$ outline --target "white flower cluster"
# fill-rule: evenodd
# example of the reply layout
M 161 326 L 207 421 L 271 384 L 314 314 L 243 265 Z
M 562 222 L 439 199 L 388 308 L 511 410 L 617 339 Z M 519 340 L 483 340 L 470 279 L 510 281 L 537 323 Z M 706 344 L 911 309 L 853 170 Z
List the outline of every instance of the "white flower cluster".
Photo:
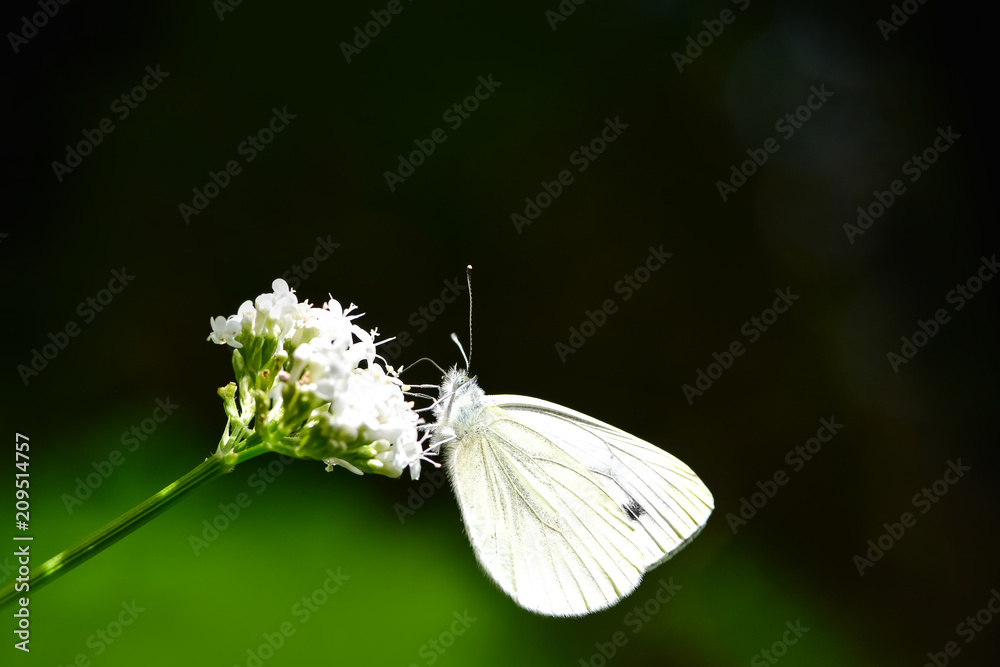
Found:
M 282 278 L 272 282 L 273 293 L 260 294 L 253 302 L 248 300 L 241 304 L 236 314 L 226 318 L 221 316 L 210 319 L 212 330 L 210 340 L 218 344 L 228 344 L 235 348 L 243 348 L 243 338 L 272 338 L 277 340 L 279 349 L 283 347 L 286 340 L 294 347 L 317 337 L 350 342 L 352 333 L 361 329 L 350 322 L 358 316 L 347 317 L 354 308 L 353 304 L 345 313 L 338 302 L 332 300 L 322 308 L 315 308 L 307 301 L 299 302 L 295 294 Z
M 400 380 L 382 369 L 376 362 L 362 370 L 356 370 L 348 378 L 347 389 L 337 394 L 332 401 L 328 415 L 329 425 L 347 441 L 362 437 L 375 445 L 377 453 L 373 459 L 380 462 L 380 466 L 370 461 L 370 465 L 385 468 L 389 476 L 396 477 L 409 465 L 411 479 L 419 479 L 422 439 L 418 434 L 417 426 L 421 421 L 411 402 L 405 401 Z M 336 463 L 352 469 L 350 465 L 341 460 L 331 459 L 327 463 Z
M 353 304 L 346 309 L 332 299 L 321 308 L 314 307 L 307 301 L 300 302 L 284 280 L 278 279 L 272 283 L 273 293 L 260 294 L 254 302 L 245 301 L 234 316 L 212 318 L 210 341 L 249 352 L 248 348 L 269 350 L 256 368 L 265 368 L 273 355 L 283 350 L 289 354 L 269 394 L 273 405 L 270 418 L 280 423 L 283 396 L 314 406 L 299 432 L 286 434 L 300 441 L 315 443 L 317 433 L 323 433 L 330 452 L 344 453 L 344 457 L 323 456 L 329 467 L 340 464 L 358 474 L 363 470 L 344 459 L 357 460 L 360 455 L 367 470 L 397 478 L 407 466 L 414 480 L 419 476 L 422 441 L 417 428 L 421 420 L 403 394 L 404 384 L 390 371 L 384 369 L 376 352 L 377 330 L 367 332 L 352 322 L 361 315 L 350 315 L 356 308 Z

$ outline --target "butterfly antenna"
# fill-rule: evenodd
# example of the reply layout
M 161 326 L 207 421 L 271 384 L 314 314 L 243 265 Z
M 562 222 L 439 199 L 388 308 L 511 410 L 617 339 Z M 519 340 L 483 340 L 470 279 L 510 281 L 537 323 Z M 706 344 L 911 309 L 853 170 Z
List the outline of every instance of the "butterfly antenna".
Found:
M 398 372 L 400 374 L 412 368 L 417 364 L 421 362 L 426 361 L 432 364 L 442 375 L 446 374 L 444 370 L 430 358 L 425 357 L 415 361 L 407 366 L 400 368 Z M 420 385 L 411 385 L 414 386 L 422 386 Z M 428 385 L 431 386 L 437 386 L 435 385 Z
M 467 356 L 465 350 L 454 331 L 451 335 L 451 339 L 459 349 L 465 362 L 465 370 L 467 374 L 471 366 L 472 350 L 472 299 L 471 276 L 472 266 L 467 264 L 467 283 L 469 294 L 469 352 Z
M 434 401 L 435 397 L 423 393 L 408 391 L 403 391 L 405 396 L 415 397 L 425 399 L 430 401 Z
M 455 333 L 451 333 L 451 339 L 456 345 L 459 349 L 462 355 L 465 362 L 466 372 L 468 372 L 469 364 L 469 357 L 467 357 L 464 349 L 460 341 Z
M 472 266 L 467 264 L 467 284 L 469 295 L 469 354 L 466 367 L 467 373 L 471 366 L 471 361 L 473 349 L 472 344 L 472 326 L 473 322 L 472 295 L 471 278 Z

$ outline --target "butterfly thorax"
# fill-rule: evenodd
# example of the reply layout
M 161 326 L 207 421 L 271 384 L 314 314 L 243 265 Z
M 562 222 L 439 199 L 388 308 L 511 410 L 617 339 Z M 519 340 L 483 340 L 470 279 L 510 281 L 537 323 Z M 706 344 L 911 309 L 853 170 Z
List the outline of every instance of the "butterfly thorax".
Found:
M 462 439 L 466 434 L 480 423 L 479 414 L 485 407 L 485 393 L 478 385 L 475 377 L 469 377 L 464 369 L 453 367 L 446 374 L 439 388 L 439 398 L 434 408 L 435 422 L 434 442 L 439 443 L 445 440 L 453 441 Z

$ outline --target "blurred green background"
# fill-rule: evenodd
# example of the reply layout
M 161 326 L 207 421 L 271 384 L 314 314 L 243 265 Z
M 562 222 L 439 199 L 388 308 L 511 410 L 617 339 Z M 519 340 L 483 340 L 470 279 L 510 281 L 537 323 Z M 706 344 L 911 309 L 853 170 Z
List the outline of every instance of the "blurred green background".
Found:
M 522 393 L 566 404 L 659 444 L 692 466 L 715 494 L 716 511 L 701 535 L 618 606 L 582 619 L 548 619 L 520 610 L 479 571 L 447 486 L 325 472 L 322 465 L 257 458 L 191 496 L 117 545 L 31 597 L 32 653 L 14 651 L 12 608 L 2 610 L 5 665 L 659 665 L 921 665 L 956 641 L 955 665 L 995 664 L 1000 621 L 970 635 L 958 625 L 984 607 L 999 585 L 996 494 L 997 288 L 990 281 L 959 311 L 946 295 L 995 253 L 995 126 L 989 94 L 992 26 L 971 3 L 897 3 L 899 30 L 879 29 L 896 11 L 891 3 L 606 2 L 484 5 L 408 2 L 347 62 L 342 49 L 387 3 L 232 5 L 197 3 L 68 3 L 34 32 L 21 21 L 43 10 L 35 2 L 13 2 L 4 23 L 8 44 L 7 155 L 16 172 L 6 180 L 0 258 L 8 297 L 3 330 L 8 376 L 0 416 L 8 443 L 17 431 L 31 436 L 33 563 L 58 552 L 191 469 L 213 450 L 225 421 L 215 389 L 231 379 L 228 351 L 206 343 L 209 316 L 229 314 L 285 274 L 303 298 L 359 303 L 365 325 L 410 342 L 389 355 L 402 364 L 428 355 L 444 366 L 459 360 L 448 334 L 466 335 L 465 296 L 438 310 L 435 302 L 470 262 L 475 268 L 475 370 L 488 393 Z M 896 373 L 886 358 L 941 307 L 951 319 Z M 716 185 L 771 136 L 781 147 L 723 202 Z M 907 186 L 883 215 L 852 243 L 843 228 L 898 178 Z M 232 159 L 242 168 L 188 225 L 178 209 Z M 448 138 L 392 191 L 384 175 L 438 127 Z M 747 351 L 690 403 L 681 390 L 738 339 Z M 917 520 L 861 577 L 854 560 L 908 510 Z M 555 349 L 608 298 L 618 310 L 564 362 Z M 536 219 L 519 230 L 511 220 L 565 169 L 575 178 Z M 902 166 L 950 126 L 960 137 L 913 183 Z M 627 300 L 614 286 L 660 246 L 674 255 Z M 801 298 L 756 340 L 740 330 L 786 288 Z M 799 470 L 786 456 L 832 417 L 844 428 Z M 923 515 L 912 499 L 959 460 L 970 469 Z M 80 331 L 36 376 L 17 370 L 70 322 Z M 489 76 L 500 85 L 456 129 L 443 114 Z M 571 154 L 598 136 L 608 118 L 628 125 L 581 173 Z M 732 515 L 780 469 L 789 480 L 734 533 Z M 115 128 L 67 174 L 52 169 L 105 117 Z M 240 144 L 268 125 L 275 108 L 296 116 L 252 161 Z M 131 451 L 122 436 L 169 398 L 177 410 Z M 806 103 L 813 86 L 833 93 L 790 137 L 774 124 Z M 65 499 L 117 449 L 122 461 L 79 505 Z M 92 316 L 84 305 L 123 267 L 135 280 Z M 191 546 L 206 529 L 243 492 L 251 501 L 206 547 Z M 158 67 L 167 74 L 124 118 L 120 99 Z M 0 473 L 0 513 L 13 522 L 13 446 Z M 12 547 L 0 550 L 0 585 L 16 577 Z M 665 581 L 681 587 L 665 606 L 654 601 Z M 437 382 L 433 368 L 422 364 L 408 381 Z M 343 578 L 335 594 L 323 592 L 330 570 Z M 793 645 L 785 623 L 809 628 Z M 696 56 L 678 72 L 676 52 Z

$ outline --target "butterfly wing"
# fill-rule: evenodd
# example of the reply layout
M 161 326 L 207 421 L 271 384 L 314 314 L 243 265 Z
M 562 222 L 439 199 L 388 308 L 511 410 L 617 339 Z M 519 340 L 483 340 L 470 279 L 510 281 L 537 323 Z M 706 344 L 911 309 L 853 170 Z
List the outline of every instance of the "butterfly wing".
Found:
M 495 582 L 522 607 L 545 615 L 580 616 L 612 604 L 638 586 L 643 571 L 644 553 L 634 542 L 635 527 L 586 468 L 542 436 L 507 417 L 501 409 L 487 408 L 488 416 L 476 430 L 447 448 L 448 468 L 468 533 L 479 562 Z
M 482 567 L 520 605 L 538 613 L 560 616 L 582 615 L 612 605 L 635 589 L 645 571 L 673 554 L 700 529 L 711 510 L 711 495 L 690 469 L 670 455 L 619 430 L 583 415 L 544 401 L 518 396 L 488 396 L 476 428 L 448 447 L 448 467 L 471 542 Z
M 710 491 L 689 466 L 665 451 L 622 430 L 581 413 L 544 400 L 514 395 L 487 396 L 488 403 L 502 408 L 518 422 L 535 431 L 587 468 L 630 520 L 642 527 L 636 541 L 645 551 L 644 570 L 650 570 L 670 558 L 699 533 L 714 508 L 714 500 Z

